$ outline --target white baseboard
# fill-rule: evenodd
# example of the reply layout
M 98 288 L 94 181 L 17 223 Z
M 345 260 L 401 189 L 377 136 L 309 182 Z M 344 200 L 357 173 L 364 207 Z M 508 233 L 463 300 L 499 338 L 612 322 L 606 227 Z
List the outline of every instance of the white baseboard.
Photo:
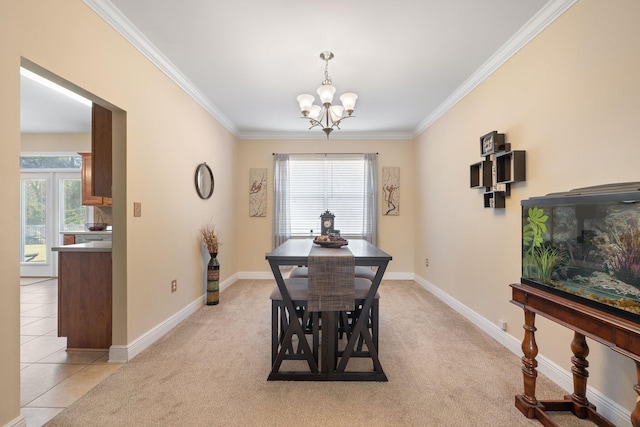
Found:
M 522 357 L 521 343 L 518 339 L 504 331 L 490 321 L 452 297 L 422 277 L 414 275 L 413 279 L 427 290 L 463 316 L 516 355 Z M 631 412 L 592 387 L 587 386 L 587 399 L 597 407 L 598 413 L 618 427 L 631 427 L 630 418 Z M 538 363 L 538 371 L 569 393 L 573 392 L 573 378 L 571 372 L 564 369 L 543 355 L 539 354 L 535 357 Z
M 231 276 L 222 282 L 221 282 L 219 287 L 221 291 L 225 289 L 234 283 L 238 280 L 239 280 L 239 273 L 236 273 Z
M 111 345 L 109 352 L 109 362 L 113 362 L 122 363 L 130 360 L 159 339 L 205 304 L 207 295 L 203 293 L 203 296 L 197 299 L 172 316 L 168 318 L 127 345 Z M 238 280 L 238 274 L 235 274 L 224 281 L 220 283 L 220 291 L 222 291 Z
M 27 427 L 27 425 L 26 418 L 21 415 L 16 418 L 12 420 L 3 427 Z
M 414 274 L 411 272 L 390 272 L 386 271 L 383 277 L 383 280 L 414 280 Z

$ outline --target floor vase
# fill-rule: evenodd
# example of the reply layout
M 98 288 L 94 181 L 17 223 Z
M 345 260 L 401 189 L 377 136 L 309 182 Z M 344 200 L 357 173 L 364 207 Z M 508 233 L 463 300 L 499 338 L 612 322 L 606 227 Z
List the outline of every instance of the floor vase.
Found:
M 211 257 L 207 267 L 207 286 L 206 305 L 217 305 L 219 302 L 219 287 L 220 265 L 219 261 L 217 259 L 217 253 L 210 253 Z

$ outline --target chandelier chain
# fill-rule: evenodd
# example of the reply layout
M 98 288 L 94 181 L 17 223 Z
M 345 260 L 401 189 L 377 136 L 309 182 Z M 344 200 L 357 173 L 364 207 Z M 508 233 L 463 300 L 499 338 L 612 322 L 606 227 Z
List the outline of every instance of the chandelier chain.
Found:
M 321 83 L 324 85 L 331 85 L 332 83 L 328 73 L 328 67 L 329 59 L 325 59 L 325 68 L 324 72 L 325 76 L 325 80 Z

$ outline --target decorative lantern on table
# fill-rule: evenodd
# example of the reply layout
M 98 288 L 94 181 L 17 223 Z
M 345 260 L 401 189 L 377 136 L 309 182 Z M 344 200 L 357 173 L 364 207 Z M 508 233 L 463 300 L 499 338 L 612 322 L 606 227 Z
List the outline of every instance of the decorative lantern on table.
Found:
M 220 264 L 217 259 L 218 249 L 218 237 L 214 226 L 206 225 L 200 229 L 202 240 L 206 247 L 210 255 L 210 259 L 207 266 L 207 286 L 206 305 L 217 305 L 219 302 L 219 288 Z

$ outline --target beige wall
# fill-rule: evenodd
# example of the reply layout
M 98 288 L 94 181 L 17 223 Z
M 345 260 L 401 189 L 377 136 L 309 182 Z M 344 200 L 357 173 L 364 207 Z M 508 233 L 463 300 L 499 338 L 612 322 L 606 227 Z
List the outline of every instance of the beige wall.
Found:
M 66 153 L 91 152 L 91 134 L 75 133 L 71 134 L 59 133 L 54 134 L 46 133 L 28 133 L 26 134 L 21 134 L 21 145 L 20 150 L 24 153 L 45 153 L 54 151 Z
M 413 235 L 412 230 L 414 219 L 414 168 L 412 160 L 413 141 L 379 140 L 375 141 L 353 140 L 340 140 L 337 130 L 328 142 L 324 140 L 288 141 L 258 140 L 242 140 L 238 142 L 238 161 L 236 171 L 236 191 L 239 195 L 236 206 L 238 224 L 237 243 L 242 252 L 238 257 L 238 270 L 245 272 L 266 272 L 270 271 L 264 255 L 272 249 L 273 193 L 273 153 L 332 153 L 379 152 L 378 159 L 379 174 L 381 178 L 382 167 L 400 167 L 401 196 L 399 216 L 379 216 L 379 246 L 394 257 L 388 267 L 387 272 L 405 273 L 413 271 Z M 268 168 L 268 196 L 267 217 L 257 218 L 249 216 L 249 168 Z M 382 201 L 381 182 L 377 193 Z M 335 224 L 339 229 L 339 217 Z
M 521 199 L 586 186 L 615 182 L 638 181 L 640 94 L 640 28 L 637 24 L 640 3 L 634 0 L 610 2 L 583 0 L 575 5 L 418 138 L 415 156 L 417 186 L 415 272 L 492 322 L 503 319 L 509 323 L 508 333 L 522 339 L 523 312 L 510 303 L 510 284 L 520 280 Z M 527 150 L 527 182 L 514 186 L 505 210 L 484 209 L 481 191 L 469 189 L 469 165 L 479 161 L 479 136 L 493 130 L 504 132 L 513 149 Z M 591 345 L 589 384 L 630 410 L 636 402 L 632 386 L 637 381 L 633 362 L 595 343 Z M 537 336 L 540 352 L 568 371 L 571 366 L 569 344 L 573 334 L 539 318 Z M 420 259 L 430 257 L 430 268 L 425 268 Z
M 19 417 L 19 191 L 20 115 L 19 70 L 22 57 L 85 90 L 91 99 L 117 107 L 113 120 L 122 124 L 114 135 L 114 344 L 126 346 L 191 303 L 202 298 L 206 257 L 200 248 L 198 227 L 209 221 L 213 221 L 223 235 L 232 236 L 235 222 L 231 207 L 235 204 L 233 165 L 236 160 L 235 137 L 214 120 L 209 114 L 104 22 L 80 0 L 61 0 L 54 2 L 21 0 L 0 2 L 0 38 L 12 42 L 0 44 L 0 167 L 3 201 L 0 213 L 3 237 L 0 241 L 0 290 L 2 294 L 0 301 L 0 379 L 0 425 L 4 425 Z M 214 195 L 207 202 L 198 198 L 194 188 L 194 174 L 197 164 L 205 161 L 211 166 L 217 179 Z M 221 273 L 223 282 L 236 272 L 234 239 L 227 239 L 219 257 L 223 267 Z M 133 201 L 142 202 L 142 217 L 134 218 L 132 214 Z M 171 279 L 178 279 L 178 292 L 170 293 Z
M 1 296 L 0 301 L 0 358 L 0 425 L 4 425 L 19 416 L 20 396 L 18 392 L 20 383 L 19 312 L 19 208 L 19 154 L 20 150 L 19 73 L 19 45 L 12 43 L 0 43 L 0 176 L 2 203 L 0 209 L 0 223 L 3 237 L 0 241 L 0 289 Z M 19 23 L 14 19 L 19 9 L 17 1 L 7 2 L 0 2 L 0 39 L 18 40 Z

